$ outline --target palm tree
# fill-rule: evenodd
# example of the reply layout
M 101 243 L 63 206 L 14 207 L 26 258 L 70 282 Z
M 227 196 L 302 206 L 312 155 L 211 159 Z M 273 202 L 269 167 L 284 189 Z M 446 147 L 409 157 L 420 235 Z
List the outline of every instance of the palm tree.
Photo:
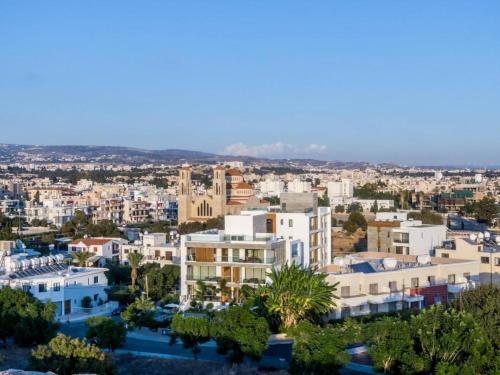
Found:
M 218 286 L 215 291 L 218 295 L 220 292 L 221 302 L 224 303 L 226 302 L 226 298 L 228 294 L 227 289 L 226 291 L 227 279 L 223 278 L 220 278 L 218 281 Z
M 334 299 L 338 298 L 334 293 L 338 284 L 329 285 L 326 279 L 326 274 L 315 273 L 312 268 L 302 268 L 294 263 L 290 265 L 285 264 L 279 269 L 274 268 L 268 276 L 272 282 L 263 287 L 259 288 L 257 292 L 264 301 L 264 304 L 270 315 L 278 315 L 282 328 L 286 329 L 295 325 L 299 320 L 313 317 L 324 314 L 330 311 L 335 305 Z
M 73 258 L 73 263 L 75 263 L 80 267 L 86 267 L 88 260 L 94 255 L 90 252 L 86 251 L 81 251 L 83 252 L 72 252 L 71 255 Z
M 196 286 L 195 295 L 196 300 L 203 302 L 207 294 L 207 289 L 208 289 L 207 285 L 201 280 L 199 280 L 196 282 Z
M 129 264 L 131 268 L 131 275 L 132 287 L 135 288 L 136 283 L 138 276 L 138 268 L 143 258 L 143 255 L 139 253 L 129 253 L 128 258 Z

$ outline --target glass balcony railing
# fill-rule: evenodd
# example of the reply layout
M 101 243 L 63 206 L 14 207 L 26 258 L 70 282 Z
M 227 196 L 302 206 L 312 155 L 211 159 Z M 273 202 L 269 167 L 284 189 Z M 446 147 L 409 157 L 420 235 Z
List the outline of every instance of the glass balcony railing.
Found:
M 200 262 L 211 263 L 215 262 L 222 263 L 239 263 L 262 264 L 275 264 L 275 257 L 265 257 L 267 258 L 259 257 L 251 257 L 241 258 L 238 256 L 225 256 L 213 257 L 212 259 L 208 259 L 205 257 L 201 258 L 197 258 L 195 254 L 187 254 L 187 261 L 192 262 Z

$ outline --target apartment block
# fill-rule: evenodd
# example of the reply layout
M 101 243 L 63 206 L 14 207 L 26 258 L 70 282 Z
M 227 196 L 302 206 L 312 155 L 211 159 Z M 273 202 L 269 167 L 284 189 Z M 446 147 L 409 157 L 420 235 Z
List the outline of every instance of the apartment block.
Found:
M 352 256 L 334 258 L 333 263 L 319 270 L 327 274 L 327 281 L 332 285 L 337 283 L 337 294 L 340 299 L 335 299 L 336 307 L 328 317 L 334 319 L 351 316 L 357 316 L 385 312 L 397 311 L 410 308 L 417 309 L 427 307 L 433 304 L 446 303 L 456 298 L 460 291 L 479 284 L 479 268 L 480 262 L 476 260 L 464 260 L 425 256 L 400 255 L 390 253 L 374 252 L 362 252 Z

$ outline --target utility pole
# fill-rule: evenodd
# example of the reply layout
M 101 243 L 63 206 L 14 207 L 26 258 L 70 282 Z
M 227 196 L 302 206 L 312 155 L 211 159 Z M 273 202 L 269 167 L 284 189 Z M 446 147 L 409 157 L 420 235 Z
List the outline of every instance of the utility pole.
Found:
M 149 291 L 148 280 L 148 276 L 146 273 L 145 278 L 145 282 L 146 296 L 147 300 L 149 297 Z

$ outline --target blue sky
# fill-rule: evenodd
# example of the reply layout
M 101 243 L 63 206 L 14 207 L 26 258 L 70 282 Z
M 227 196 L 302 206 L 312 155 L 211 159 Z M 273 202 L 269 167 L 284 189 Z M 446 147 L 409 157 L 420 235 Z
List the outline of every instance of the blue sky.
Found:
M 413 164 L 500 164 L 500 1 L 355 1 L 209 1 L 31 1 L 3 0 L 0 5 L 0 143 L 124 145 L 155 149 L 176 148 L 277 157 L 311 157 L 336 160 L 359 160 Z

